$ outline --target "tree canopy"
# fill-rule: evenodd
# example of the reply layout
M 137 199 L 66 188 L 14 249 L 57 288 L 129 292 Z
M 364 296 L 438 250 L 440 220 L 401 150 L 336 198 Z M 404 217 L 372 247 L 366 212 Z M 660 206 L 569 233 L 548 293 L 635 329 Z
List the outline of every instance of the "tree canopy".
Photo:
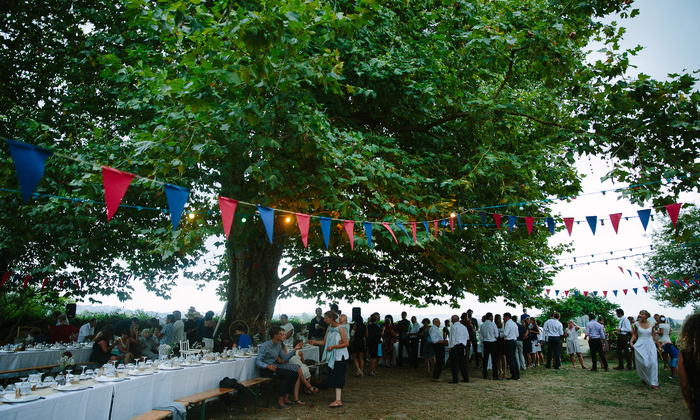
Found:
M 586 316 L 592 313 L 596 318 L 603 315 L 607 325 L 617 325 L 615 321 L 614 312 L 620 306 L 611 302 L 604 296 L 596 296 L 591 293 L 587 295 L 573 288 L 567 296 L 562 296 L 557 299 L 546 298 L 542 306 L 542 313 L 540 318 L 543 322 L 556 312 L 560 313 L 560 321 L 565 325 L 570 320 L 575 320 L 582 316 Z
M 593 0 L 574 3 L 538 0 L 489 2 L 441 1 L 199 1 L 165 2 L 125 0 L 95 8 L 94 3 L 66 0 L 35 8 L 31 1 L 3 5 L 7 21 L 1 62 L 14 79 L 1 90 L 0 121 L 5 135 L 76 157 L 191 189 L 188 210 L 200 215 L 171 232 L 164 212 L 136 208 L 165 206 L 160 184 L 141 180 L 127 192 L 122 210 L 107 224 L 100 208 L 88 203 L 42 198 L 22 207 L 16 194 L 3 192 L 3 219 L 19 231 L 3 236 L 8 248 L 4 269 L 98 277 L 80 292 L 129 294 L 128 274 L 136 272 L 152 289 L 167 293 L 170 275 L 191 266 L 205 250 L 205 239 L 215 237 L 227 253 L 204 277 L 222 282 L 230 313 L 248 320 L 273 308 L 276 297 L 292 294 L 326 300 L 366 300 L 383 295 L 411 305 L 451 303 L 471 292 L 486 302 L 502 295 L 508 301 L 532 305 L 557 270 L 548 268 L 564 247 L 549 247 L 543 222 L 553 197 L 576 195 L 580 190 L 579 176 L 573 167 L 576 157 L 589 152 L 607 156 L 617 162 L 609 177 L 647 186 L 629 191 L 632 200 L 669 202 L 692 182 L 682 177 L 667 190 L 652 182 L 696 170 L 698 97 L 693 75 L 679 73 L 666 82 L 624 75 L 636 50 L 619 51 L 617 44 L 625 30 L 599 20 L 613 12 L 625 17 L 636 14 L 629 1 Z M 82 162 L 57 160 L 48 167 L 37 193 L 101 201 L 100 174 Z M 246 202 L 313 216 L 308 249 L 301 244 L 293 215 L 274 218 L 276 236 L 270 244 L 261 220 Z M 466 227 L 430 239 L 422 232 L 415 243 L 394 224 L 446 219 L 456 212 Z M 522 224 L 512 231 L 482 222 L 478 211 L 539 218 L 531 236 Z M 224 241 L 216 201 L 218 194 L 240 201 L 229 239 Z M 374 221 L 373 250 L 358 225 L 352 250 L 341 221 Z M 594 38 L 605 43 L 607 60 L 588 63 L 585 50 Z M 332 217 L 330 248 L 325 248 L 317 217 Z M 3 166 L 3 186 L 17 185 L 10 164 Z M 390 223 L 397 234 L 397 244 L 380 222 Z M 298 271 L 281 273 L 282 258 Z

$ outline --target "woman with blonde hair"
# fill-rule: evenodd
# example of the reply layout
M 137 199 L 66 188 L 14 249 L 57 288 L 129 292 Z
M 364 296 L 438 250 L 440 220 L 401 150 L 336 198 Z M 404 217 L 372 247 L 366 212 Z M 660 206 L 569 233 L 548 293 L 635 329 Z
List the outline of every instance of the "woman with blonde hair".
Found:
M 328 326 L 324 340 L 308 340 L 311 345 L 319 344 L 325 346 L 324 352 L 321 360 L 328 363 L 329 372 L 327 380 L 327 387 L 335 389 L 335 400 L 328 406 L 332 408 L 337 408 L 342 406 L 341 398 L 342 392 L 345 382 L 345 378 L 347 363 L 350 358 L 348 350 L 349 340 L 346 330 L 339 324 L 337 312 L 329 311 L 324 314 L 324 320 Z
M 657 351 L 658 341 L 654 330 L 654 326 L 649 321 L 651 314 L 645 310 L 639 311 L 639 321 L 635 322 L 632 329 L 632 337 L 630 343 L 630 347 L 634 350 L 636 363 L 636 370 L 643 384 L 647 385 L 651 385 L 653 389 L 658 389 L 659 382 L 658 379 L 658 366 Z
M 676 344 L 679 351 L 678 366 L 681 390 L 683 396 L 684 402 L 688 408 L 691 419 L 700 419 L 700 410 L 695 410 L 694 406 L 700 404 L 700 313 L 696 313 L 685 320 L 678 338 Z

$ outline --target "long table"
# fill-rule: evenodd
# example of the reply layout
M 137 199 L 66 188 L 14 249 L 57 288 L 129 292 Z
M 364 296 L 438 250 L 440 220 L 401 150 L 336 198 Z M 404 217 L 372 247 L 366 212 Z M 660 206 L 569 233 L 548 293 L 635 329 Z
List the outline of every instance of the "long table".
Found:
M 76 363 L 83 363 L 88 362 L 93 348 L 74 349 L 54 350 L 30 351 L 25 351 L 10 353 L 0 352 L 0 371 L 28 368 L 30 367 L 57 364 L 63 352 L 68 351 L 71 353 L 73 358 Z

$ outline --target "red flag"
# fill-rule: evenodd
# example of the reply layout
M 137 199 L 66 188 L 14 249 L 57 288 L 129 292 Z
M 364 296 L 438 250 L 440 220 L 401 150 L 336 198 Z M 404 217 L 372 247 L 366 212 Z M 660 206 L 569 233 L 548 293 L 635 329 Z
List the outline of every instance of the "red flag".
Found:
M 607 297 L 607 291 L 603 291 L 604 296 Z
M 390 227 L 389 223 L 387 222 L 382 222 L 382 226 L 386 228 L 391 234 L 393 238 L 394 238 L 396 243 L 398 244 L 398 241 L 393 231 Z
M 567 217 L 563 218 L 564 222 L 570 236 L 571 236 L 574 220 L 574 218 L 572 217 Z
M 450 220 L 451 231 L 454 232 L 454 217 L 451 217 Z
M 569 297 L 568 296 L 569 292 L 567 289 L 565 292 L 565 296 Z
M 305 247 L 307 247 L 309 226 L 310 220 L 310 216 L 306 214 L 296 213 L 296 217 L 298 226 L 300 231 L 302 241 Z M 352 245 L 352 238 L 351 243 Z M 347 225 L 346 228 L 347 230 Z
M 416 222 L 412 222 L 410 223 L 412 230 L 414 242 L 414 244 L 417 244 L 416 235 L 417 230 L 416 229 Z
M 48 277 L 47 277 L 43 279 L 41 290 L 43 290 L 46 286 L 48 282 Z
M 238 201 L 225 197 L 219 195 L 219 203 L 224 231 L 227 239 L 229 238 L 230 231 L 232 224 L 236 208 Z
M 679 213 L 680 209 L 682 205 L 682 203 L 676 203 L 674 204 L 670 204 L 666 206 L 665 207 L 670 218 L 675 228 Z
M 624 271 L 622 267 L 620 266 L 617 267 L 620 269 L 621 273 L 625 274 L 624 273 Z
M 24 283 L 23 287 L 25 290 L 27 286 L 29 281 L 31 280 L 31 275 L 26 275 L 24 279 Z
M 668 280 L 666 279 L 664 279 L 664 284 L 668 289 L 670 286 L 670 284 Z
M 501 220 L 502 216 L 501 214 L 494 213 L 493 216 L 498 230 L 499 229 L 500 229 Z
M 634 273 L 637 275 L 638 279 L 642 280 L 641 279 L 640 274 L 637 272 Z
M 547 296 L 548 295 L 550 294 L 550 289 L 546 289 Z
M 351 249 L 355 250 L 354 249 L 354 221 L 346 220 L 344 222 L 344 226 L 349 238 L 351 245 Z M 414 227 L 414 240 L 415 238 L 415 225 Z M 308 228 L 307 231 L 308 233 Z
M 628 290 L 629 289 L 623 289 L 624 294 L 626 295 Z
M 527 225 L 528 234 L 531 235 L 532 230 L 534 221 L 534 217 L 528 217 L 525 217 L 526 227 Z
M 260 264 L 258 263 L 254 263 L 253 270 L 254 271 L 256 271 L 260 266 Z
M 610 219 L 616 233 L 617 235 L 618 233 L 618 229 L 620 220 L 622 216 L 622 213 L 617 213 L 613 214 L 610 214 Z
M 435 235 L 435 239 L 437 239 L 438 233 L 438 220 L 434 220 L 433 223 L 434 221 Z
M 2 277 L 2 279 L 0 285 L 0 286 L 4 286 L 4 285 L 10 276 L 12 274 L 9 272 L 5 272 Z
M 104 191 L 107 210 L 108 222 L 116 212 L 122 199 L 135 175 L 102 165 Z
M 588 291 L 585 291 L 583 292 L 585 297 L 587 297 Z
M 648 288 L 649 287 L 645 286 L 643 288 L 646 293 L 648 293 Z

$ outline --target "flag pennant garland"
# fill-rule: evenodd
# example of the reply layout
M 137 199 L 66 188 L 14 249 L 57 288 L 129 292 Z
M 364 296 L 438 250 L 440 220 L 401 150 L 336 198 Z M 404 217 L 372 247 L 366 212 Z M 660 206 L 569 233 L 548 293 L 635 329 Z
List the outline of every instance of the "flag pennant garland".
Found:
M 609 215 L 611 222 L 616 234 L 618 234 L 618 229 L 620 220 L 622 216 L 622 213 L 614 213 L 616 214 L 611 214 Z
M 597 220 L 597 216 L 586 216 L 586 219 L 589 225 L 594 236 L 595 236 L 596 230 Z
M 450 217 L 450 224 L 451 232 L 454 233 L 454 217 Z
M 598 291 L 597 293 L 597 291 L 593 291 L 594 296 L 597 296 Z
M 585 297 L 587 297 L 588 293 L 588 291 L 585 291 L 583 292 Z
M 670 204 L 665 206 L 665 207 L 670 218 L 675 228 L 677 226 L 676 225 L 682 203 L 677 203 L 673 204 Z
M 627 294 L 628 289 L 623 289 L 623 292 L 626 296 Z
M 388 222 L 383 222 L 382 225 L 384 227 L 390 232 L 396 243 L 397 245 L 398 243 L 398 241 L 395 235 Z
M 51 156 L 53 152 L 36 146 L 7 139 L 7 143 L 10 149 L 23 198 L 25 204 L 27 204 L 44 173 L 46 159 Z
M 295 216 L 296 216 L 297 224 L 299 228 L 302 241 L 305 248 L 307 247 L 308 243 L 308 236 L 310 220 L 310 215 L 300 213 L 296 213 Z M 352 233 L 350 230 L 349 237 L 350 235 L 351 249 L 353 242 Z M 345 226 L 347 231 L 347 221 L 345 221 Z
M 31 275 L 26 275 L 24 278 L 23 288 L 26 289 L 26 288 L 28 284 L 31 279 Z
M 670 284 L 668 280 L 664 279 L 664 285 L 668 288 L 670 288 Z
M 550 289 L 545 289 L 548 296 L 550 293 Z
M 654 284 L 653 286 L 658 292 L 659 286 L 659 284 Z
M 604 296 L 607 297 L 607 291 L 603 291 Z
M 531 235 L 534 222 L 534 217 L 527 216 L 529 217 L 525 217 L 525 220 L 528 232 L 528 235 Z
M 579 293 L 580 292 L 576 291 L 574 293 L 577 298 L 579 294 Z
M 501 220 L 502 216 L 501 214 L 494 213 L 493 216 L 494 220 L 496 224 L 497 229 L 500 229 Z
M 327 250 L 329 249 L 330 233 L 331 218 L 327 217 L 320 217 L 320 221 L 322 233 Z
M 485 225 L 486 224 L 486 220 L 487 214 L 485 212 L 481 211 L 479 213 L 482 223 L 483 224 Z
M 49 278 L 47 277 L 43 279 L 41 290 L 44 290 L 49 280 Z
M 566 217 L 562 219 L 564 220 L 564 222 L 569 234 L 569 236 L 571 236 L 574 220 L 574 218 L 572 217 Z
M 177 230 L 183 211 L 189 195 L 189 190 L 183 187 L 176 186 L 171 184 L 165 184 L 165 191 L 168 204 L 169 214 L 170 212 L 173 230 Z
M 229 238 L 230 232 L 236 209 L 238 202 L 237 200 L 233 200 L 227 197 L 219 196 L 219 207 L 221 212 L 222 222 L 225 234 L 227 239 Z
M 548 217 L 547 219 L 546 217 L 546 223 L 551 235 L 555 234 L 554 233 L 554 229 L 555 227 L 554 220 L 552 217 Z
M 402 222 L 396 222 L 396 225 L 400 227 L 406 234 L 409 239 L 410 239 L 410 236 L 408 232 L 404 226 Z
M 116 212 L 129 186 L 135 175 L 112 168 L 102 166 L 104 193 L 105 191 L 105 199 L 107 210 L 107 218 L 109 222 Z
M 437 241 L 438 231 L 438 220 L 434 220 L 433 222 L 435 231 L 435 238 Z
M 568 297 L 569 292 L 567 289 L 565 292 L 565 296 Z
M 0 287 L 5 285 L 6 281 L 7 281 L 11 274 L 10 272 L 4 272 L 2 279 L 0 283 Z
M 411 222 L 410 225 L 411 225 L 414 242 L 414 244 L 417 244 L 417 240 L 416 237 L 417 233 L 416 222 Z
M 509 221 L 509 229 L 511 232 L 516 223 L 517 218 L 516 217 L 516 216 L 509 215 L 508 217 Z
M 354 251 L 354 221 L 346 220 L 344 222 L 344 227 L 348 235 L 350 242 L 352 251 L 353 249 Z
M 625 274 L 624 273 L 624 269 L 620 266 L 617 267 L 620 269 L 621 273 Z
M 646 294 L 647 292 L 648 294 L 648 288 L 649 287 L 645 286 L 643 288 Z M 635 295 L 636 293 L 636 288 L 635 290 Z
M 638 215 L 644 229 L 646 232 L 651 213 L 651 209 L 645 209 L 643 210 L 638 210 Z
M 559 290 L 555 290 L 555 296 L 557 296 L 557 298 L 560 291 Z
M 613 292 L 615 296 L 616 298 L 617 296 L 618 291 L 617 290 L 613 290 Z
M 463 227 L 462 226 L 460 214 L 458 214 L 457 217 L 457 219 L 460 230 L 463 230 Z
M 372 223 L 370 222 L 363 222 L 364 228 L 366 233 L 368 244 L 370 249 L 372 249 Z
M 426 221 L 424 221 L 423 224 L 425 228 L 427 236 L 430 242 L 431 239 L 431 236 L 429 230 L 428 222 Z
M 258 211 L 260 215 L 264 225 L 266 231 L 268 235 L 269 242 L 273 243 L 274 219 L 274 209 L 265 206 L 257 205 Z

